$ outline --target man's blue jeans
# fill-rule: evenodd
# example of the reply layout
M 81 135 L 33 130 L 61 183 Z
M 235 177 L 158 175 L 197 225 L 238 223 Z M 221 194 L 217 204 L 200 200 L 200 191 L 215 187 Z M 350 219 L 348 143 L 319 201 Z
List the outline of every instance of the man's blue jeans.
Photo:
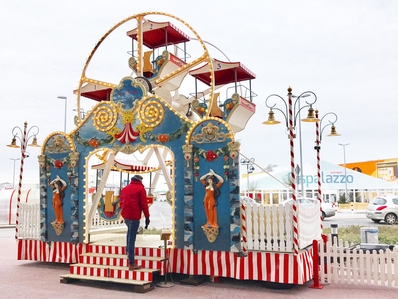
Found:
M 135 264 L 135 245 L 137 232 L 140 224 L 140 220 L 129 220 L 125 219 L 125 223 L 126 223 L 128 229 L 127 232 L 126 247 L 127 245 L 127 254 L 129 261 L 130 266 Z

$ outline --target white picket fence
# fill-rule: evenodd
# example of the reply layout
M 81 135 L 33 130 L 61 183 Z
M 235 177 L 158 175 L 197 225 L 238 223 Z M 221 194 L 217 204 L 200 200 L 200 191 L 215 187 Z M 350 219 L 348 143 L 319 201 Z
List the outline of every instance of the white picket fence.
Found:
M 396 246 L 391 249 L 367 250 L 360 249 L 360 245 L 354 246 L 347 243 L 348 242 L 332 245 L 330 241 L 326 243 L 320 242 L 319 259 L 319 272 L 320 270 L 319 280 L 321 284 L 331 283 L 342 284 L 361 284 L 398 287 L 398 249 Z
M 17 238 L 22 239 L 29 239 L 40 240 L 40 207 L 38 203 L 34 204 L 21 202 L 19 208 L 19 215 L 17 229 Z
M 245 223 L 242 227 L 242 232 L 243 240 L 247 240 L 242 245 L 246 250 L 269 251 L 292 252 L 294 239 L 293 232 L 293 207 L 289 204 L 284 205 L 280 204 L 268 205 L 254 205 L 249 203 L 244 205 L 241 210 L 242 212 L 241 218 L 245 219 Z M 319 203 L 311 205 L 297 205 L 297 221 L 299 249 L 305 248 L 311 245 L 314 239 L 318 240 L 321 236 L 320 210 Z
M 25 203 L 21 202 L 19 208 L 19 216 L 17 230 L 17 238 L 22 239 L 33 239 L 40 240 L 40 205 L 38 204 Z M 90 233 L 95 233 L 103 231 L 113 231 L 125 229 L 126 227 L 121 217 L 118 219 L 111 221 L 105 220 L 98 215 L 96 212 L 93 219 Z

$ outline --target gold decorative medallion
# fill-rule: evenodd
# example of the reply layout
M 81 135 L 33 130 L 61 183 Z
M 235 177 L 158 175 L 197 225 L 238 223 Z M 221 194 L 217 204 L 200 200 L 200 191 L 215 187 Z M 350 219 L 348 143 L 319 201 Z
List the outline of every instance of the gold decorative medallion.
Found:
M 58 236 L 61 235 L 62 235 L 64 228 L 65 224 L 64 223 L 60 223 L 53 221 L 52 223 L 51 221 L 52 227 L 53 225 L 55 231 Z
M 219 234 L 219 227 L 214 227 L 216 228 L 202 226 L 203 231 L 207 238 L 210 243 L 211 243 L 215 242 Z

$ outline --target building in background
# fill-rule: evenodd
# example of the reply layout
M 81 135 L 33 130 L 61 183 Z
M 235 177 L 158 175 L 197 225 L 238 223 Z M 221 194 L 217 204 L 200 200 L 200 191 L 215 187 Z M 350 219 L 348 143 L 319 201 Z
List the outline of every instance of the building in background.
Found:
M 389 182 L 394 183 L 398 183 L 397 179 L 398 175 L 398 158 L 391 158 L 393 159 L 372 160 L 368 161 L 358 162 L 346 163 L 346 167 L 352 170 L 360 172 L 383 180 Z M 341 163 L 340 166 L 344 166 Z

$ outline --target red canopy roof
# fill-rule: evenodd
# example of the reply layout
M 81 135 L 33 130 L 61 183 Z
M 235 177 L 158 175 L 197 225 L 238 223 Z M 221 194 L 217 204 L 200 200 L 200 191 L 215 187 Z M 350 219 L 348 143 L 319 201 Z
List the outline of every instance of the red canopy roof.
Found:
M 178 44 L 184 42 L 190 41 L 190 37 L 169 22 L 164 22 L 160 23 L 147 20 L 145 20 L 142 26 L 143 30 L 143 44 L 149 48 L 153 49 L 158 48 L 164 46 L 172 44 Z M 137 28 L 127 32 L 128 36 L 136 40 L 137 40 Z
M 257 76 L 253 73 L 240 62 L 224 62 L 216 59 L 212 59 L 213 63 L 213 69 L 215 77 L 215 84 L 216 86 L 248 80 L 257 78 L 255 77 Z M 188 73 L 205 84 L 210 85 L 210 68 L 208 64 L 206 64 L 194 70 L 192 70 Z
M 109 101 L 112 88 L 103 86 L 98 84 L 88 83 L 81 88 L 81 96 L 97 101 Z M 77 90 L 74 90 L 75 95 L 77 92 Z

